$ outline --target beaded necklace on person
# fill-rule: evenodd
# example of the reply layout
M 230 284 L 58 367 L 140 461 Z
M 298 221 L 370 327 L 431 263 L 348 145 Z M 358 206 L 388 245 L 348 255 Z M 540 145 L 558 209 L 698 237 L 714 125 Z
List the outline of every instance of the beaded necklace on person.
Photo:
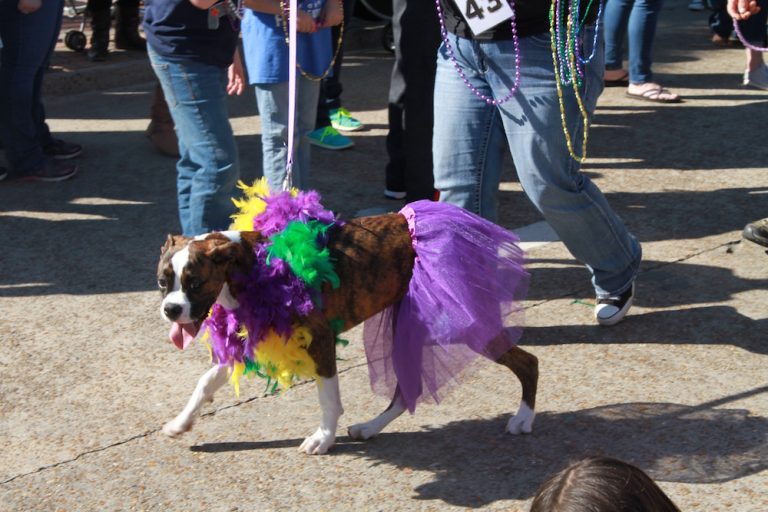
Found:
M 565 12 L 566 6 L 565 2 L 557 1 L 556 16 L 556 31 L 551 35 L 556 38 L 558 51 L 557 55 L 561 63 L 560 73 L 559 77 L 562 85 L 570 85 L 572 79 L 570 66 L 561 64 L 568 61 L 569 51 L 574 52 L 576 59 L 576 69 L 580 86 L 584 75 L 584 66 L 590 62 L 596 54 L 599 31 L 595 30 L 593 37 L 592 50 L 591 54 L 586 58 L 582 57 L 581 45 L 577 44 L 579 40 L 579 35 L 586 22 L 587 17 L 594 0 L 589 0 L 582 20 L 577 24 L 572 24 L 571 30 L 573 32 L 570 46 L 563 39 L 562 33 L 566 30 L 563 26 L 563 17 Z M 576 16 L 580 11 L 580 0 L 575 0 L 571 8 L 571 16 Z M 599 19 L 602 13 L 603 5 L 602 0 L 599 4 L 597 17 Z
M 580 23 L 578 19 L 579 7 L 579 0 L 571 2 L 564 28 L 561 14 L 566 10 L 565 0 L 554 0 L 550 8 L 550 24 L 553 65 L 556 77 L 556 86 L 560 111 L 561 123 L 566 140 L 566 144 L 571 158 L 582 164 L 586 159 L 587 150 L 589 121 L 587 112 L 582 100 L 580 90 L 584 73 L 583 67 L 594 57 L 598 35 L 599 23 L 596 23 L 592 54 L 586 59 L 581 58 L 579 46 L 580 34 L 593 0 L 587 5 L 585 17 Z M 581 155 L 575 153 L 571 136 L 568 130 L 564 104 L 562 88 L 569 85 L 573 87 L 576 100 L 582 117 L 583 133 Z M 603 1 L 601 0 L 598 10 L 598 20 L 602 13 Z M 563 31 L 565 35 L 565 41 L 563 45 Z
M 520 78 L 520 68 L 521 64 L 514 0 L 509 0 L 509 4 L 512 10 L 513 14 L 510 20 L 512 36 L 515 53 L 515 77 L 514 82 L 507 95 L 503 98 L 499 100 L 486 96 L 470 83 L 458 62 L 456 58 L 452 47 L 450 43 L 445 25 L 444 14 L 439 0 L 435 0 L 443 42 L 450 59 L 455 69 L 466 86 L 479 98 L 489 105 L 499 106 L 512 98 L 519 88 Z
M 749 43 L 743 35 L 740 29 L 739 25 L 738 20 L 733 19 L 733 24 L 735 33 L 736 33 L 738 38 L 745 48 L 755 51 L 760 52 L 764 52 L 762 53 L 768 52 L 768 48 L 764 47 L 758 47 Z
M 321 75 L 317 76 L 311 74 L 302 69 L 301 65 L 297 63 L 297 66 L 302 76 L 312 81 L 320 81 L 327 77 L 335 63 L 342 47 L 344 31 L 344 17 L 339 25 L 339 35 L 333 56 L 327 68 Z M 288 8 L 285 4 L 284 0 L 279 0 L 281 25 L 285 36 L 286 45 L 291 43 L 289 41 L 288 18 L 290 14 Z M 296 19 L 298 19 L 298 13 L 295 13 Z M 329 0 L 332 1 L 337 1 L 341 2 L 341 0 Z

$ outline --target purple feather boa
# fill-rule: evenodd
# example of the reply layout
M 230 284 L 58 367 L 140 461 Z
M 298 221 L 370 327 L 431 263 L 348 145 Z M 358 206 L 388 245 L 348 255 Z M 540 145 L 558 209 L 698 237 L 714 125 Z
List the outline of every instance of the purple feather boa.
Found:
M 209 316 L 202 325 L 209 333 L 213 361 L 231 366 L 236 362 L 254 359 L 254 352 L 258 343 L 265 338 L 270 329 L 287 339 L 291 336 L 296 317 L 307 317 L 314 309 L 313 296 L 306 284 L 293 273 L 286 261 L 272 256 L 267 264 L 267 247 L 272 243 L 268 241 L 254 247 L 255 261 L 250 274 L 233 276 L 234 280 L 240 291 L 237 298 L 239 305 L 236 309 L 229 309 L 214 303 Z M 314 219 L 326 224 L 338 223 L 333 213 L 323 208 L 320 202 L 320 196 L 316 191 L 299 192 L 295 198 L 288 192 L 280 192 L 275 195 L 260 198 L 266 202 L 265 210 L 253 218 L 254 231 L 260 231 L 266 238 L 279 233 L 292 221 L 307 222 Z M 243 327 L 248 332 L 247 337 L 242 336 Z
M 320 203 L 321 198 L 317 191 L 299 192 L 295 198 L 287 191 L 261 198 L 267 204 L 264 212 L 253 219 L 253 229 L 268 237 L 284 230 L 289 222 L 298 220 L 305 223 L 314 219 L 326 224 L 331 224 L 336 222 L 335 216 L 331 211 L 324 209 Z

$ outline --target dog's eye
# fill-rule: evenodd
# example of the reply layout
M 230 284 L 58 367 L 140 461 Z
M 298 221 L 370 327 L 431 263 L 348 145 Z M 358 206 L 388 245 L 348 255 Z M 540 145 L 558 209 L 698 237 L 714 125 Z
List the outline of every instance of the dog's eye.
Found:
M 158 287 L 161 289 L 166 289 L 167 287 L 167 280 L 164 278 L 159 278 L 157 281 Z
M 194 290 L 198 289 L 201 285 L 199 281 L 195 279 L 192 279 L 188 281 L 186 288 L 189 290 Z

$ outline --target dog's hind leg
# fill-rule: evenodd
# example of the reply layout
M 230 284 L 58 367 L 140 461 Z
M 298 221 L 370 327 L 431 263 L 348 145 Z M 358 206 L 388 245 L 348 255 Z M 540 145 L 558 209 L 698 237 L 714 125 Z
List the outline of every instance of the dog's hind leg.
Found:
M 522 399 L 517 413 L 507 422 L 506 431 L 512 434 L 531 433 L 535 414 L 535 402 L 537 390 L 538 374 L 538 359 L 533 355 L 516 346 L 515 346 L 496 360 L 496 362 L 510 369 L 518 378 L 522 386 Z
M 207 402 L 212 401 L 215 392 L 227 382 L 228 378 L 228 368 L 225 366 L 215 365 L 204 374 L 199 380 L 194 391 L 182 412 L 177 415 L 174 419 L 164 425 L 162 430 L 167 436 L 176 437 L 190 430 L 194 422 L 197 418 L 203 405 Z
M 348 435 L 354 439 L 361 440 L 367 440 L 379 434 L 386 426 L 397 418 L 407 409 L 403 401 L 398 388 L 388 408 L 375 418 L 365 423 L 356 424 L 348 427 Z

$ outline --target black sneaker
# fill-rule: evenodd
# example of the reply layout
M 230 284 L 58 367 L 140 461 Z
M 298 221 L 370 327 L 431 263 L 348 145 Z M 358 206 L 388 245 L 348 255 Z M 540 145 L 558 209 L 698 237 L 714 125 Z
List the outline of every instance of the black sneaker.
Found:
M 76 164 L 72 162 L 65 162 L 53 159 L 46 159 L 41 165 L 20 177 L 19 180 L 24 181 L 57 182 L 66 180 L 74 176 L 78 170 Z
M 633 282 L 633 285 L 619 296 L 612 296 L 602 299 L 598 298 L 596 302 L 595 317 L 599 324 L 605 326 L 609 326 L 617 324 L 625 317 L 633 302 L 634 290 L 635 286 Z
M 60 139 L 52 139 L 52 142 L 42 148 L 45 154 L 57 160 L 64 160 L 79 157 L 83 150 L 81 145 L 73 143 L 68 143 Z
M 747 224 L 743 230 L 743 237 L 750 241 L 763 246 L 768 247 L 768 217 L 760 220 Z

